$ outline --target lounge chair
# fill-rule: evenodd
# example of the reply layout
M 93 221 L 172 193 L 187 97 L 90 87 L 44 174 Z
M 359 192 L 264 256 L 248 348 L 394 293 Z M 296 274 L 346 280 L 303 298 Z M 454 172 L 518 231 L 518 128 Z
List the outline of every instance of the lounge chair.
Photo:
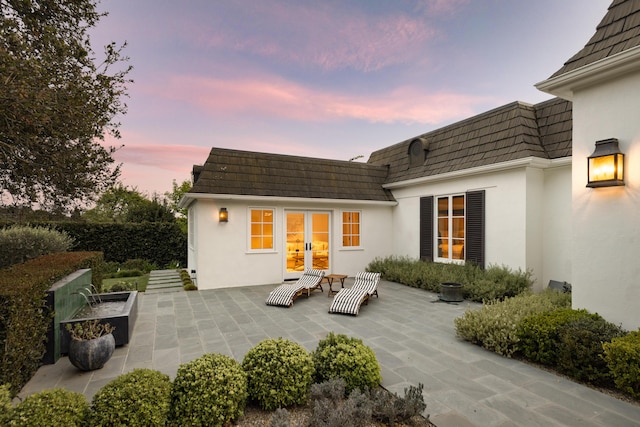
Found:
M 356 274 L 354 285 L 350 288 L 342 288 L 335 296 L 328 313 L 337 313 L 357 315 L 362 304 L 368 304 L 368 300 L 374 295 L 378 296 L 377 287 L 380 280 L 380 273 L 366 272 L 360 272 Z
M 270 305 L 290 307 L 298 296 L 306 293 L 307 298 L 313 290 L 320 289 L 323 293 L 323 289 L 321 283 L 324 276 L 324 271 L 320 270 L 309 269 L 305 271 L 303 275 L 294 283 L 290 284 L 283 284 L 272 290 L 266 300 L 266 304 Z

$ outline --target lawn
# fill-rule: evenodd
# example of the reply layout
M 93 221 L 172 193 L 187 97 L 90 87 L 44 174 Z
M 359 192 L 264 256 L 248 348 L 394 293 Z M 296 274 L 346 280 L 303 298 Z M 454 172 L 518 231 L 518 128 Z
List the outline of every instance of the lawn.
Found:
M 148 273 L 141 276 L 128 277 L 120 278 L 113 278 L 103 279 L 102 285 L 103 291 L 107 291 L 115 284 L 121 282 L 127 282 L 132 284 L 132 290 L 144 291 L 146 289 L 150 275 Z

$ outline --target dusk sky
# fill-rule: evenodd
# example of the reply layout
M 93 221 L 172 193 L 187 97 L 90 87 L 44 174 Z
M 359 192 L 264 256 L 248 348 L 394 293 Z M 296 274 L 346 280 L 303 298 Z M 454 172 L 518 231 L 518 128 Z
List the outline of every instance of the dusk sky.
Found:
M 203 164 L 211 147 L 217 147 L 345 160 L 360 156 L 366 162 L 371 152 L 516 100 L 534 104 L 552 97 L 535 89 L 533 85 L 549 77 L 586 43 L 605 14 L 611 0 L 133 0 L 102 0 L 98 8 L 109 13 L 90 34 L 96 55 L 108 41 L 129 42 L 125 52 L 134 68 L 130 75 L 135 82 L 129 86 L 128 113 L 120 118 L 122 139 L 106 139 L 107 144 L 124 147 L 115 153 L 116 162 L 123 163 L 122 183 L 149 195 L 170 191 L 172 180 L 189 180 L 193 164 Z

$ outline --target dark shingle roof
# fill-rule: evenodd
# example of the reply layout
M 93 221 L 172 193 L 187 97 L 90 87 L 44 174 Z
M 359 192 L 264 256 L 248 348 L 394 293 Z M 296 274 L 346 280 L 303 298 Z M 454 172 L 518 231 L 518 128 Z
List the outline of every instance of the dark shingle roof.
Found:
M 382 188 L 387 172 L 387 167 L 363 163 L 331 160 L 216 148 L 212 148 L 208 158 L 203 166 L 194 166 L 197 178 L 190 193 L 230 194 L 237 195 L 308 198 L 342 199 L 376 201 L 395 201 L 390 192 Z
M 556 98 L 533 106 L 519 102 L 511 103 L 479 115 L 374 152 L 369 159 L 370 164 L 389 165 L 389 174 L 385 182 L 390 183 L 499 163 L 529 157 L 554 158 L 571 155 L 571 105 L 569 101 Z M 428 150 L 424 164 L 410 167 L 408 154 L 409 146 L 416 138 L 420 138 L 428 143 Z
M 550 77 L 553 78 L 605 58 L 640 45 L 640 0 L 614 0 L 609 7 L 608 11 L 597 27 L 595 33 L 584 47 L 564 64 L 565 65 Z

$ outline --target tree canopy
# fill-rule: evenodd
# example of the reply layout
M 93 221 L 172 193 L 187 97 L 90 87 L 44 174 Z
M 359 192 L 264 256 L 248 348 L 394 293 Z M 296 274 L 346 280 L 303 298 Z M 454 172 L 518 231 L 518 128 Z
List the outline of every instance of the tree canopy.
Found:
M 176 218 L 171 208 L 166 200 L 161 200 L 155 194 L 150 200 L 142 194 L 136 189 L 131 189 L 125 186 L 120 185 L 116 185 L 103 193 L 98 200 L 95 207 L 82 214 L 82 219 L 92 222 L 117 223 L 164 222 L 176 222 Z
M 131 82 L 126 76 L 131 69 L 122 53 L 126 43 L 119 46 L 114 43 L 105 46 L 104 58 L 97 59 L 91 47 L 88 30 L 96 25 L 104 14 L 97 11 L 95 0 L 0 0 L 0 191 L 0 203 L 18 206 L 34 206 L 53 211 L 69 211 L 92 200 L 115 182 L 121 171 L 112 158 L 115 147 L 103 147 L 100 143 L 107 133 L 119 139 L 117 116 L 126 113 L 126 86 Z

